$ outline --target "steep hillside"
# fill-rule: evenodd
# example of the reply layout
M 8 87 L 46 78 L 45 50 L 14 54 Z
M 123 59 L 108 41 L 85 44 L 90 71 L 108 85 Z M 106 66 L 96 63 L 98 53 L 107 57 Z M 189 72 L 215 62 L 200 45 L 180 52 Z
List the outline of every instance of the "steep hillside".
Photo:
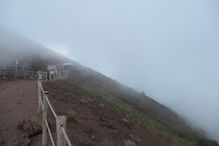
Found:
M 65 115 L 67 118 L 67 131 L 70 139 L 73 145 L 78 146 L 134 146 L 138 145 L 140 146 L 163 145 L 168 146 L 172 144 L 172 141 L 158 135 L 152 134 L 149 130 L 130 120 L 128 118 L 124 112 L 124 114 L 120 114 L 109 106 L 111 102 L 109 102 L 102 100 L 90 90 L 88 92 L 81 90 L 66 80 L 61 80 L 57 81 L 53 81 L 44 83 L 44 88 L 49 91 L 49 97 L 52 104 L 55 110 L 58 115 Z M 49 120 L 52 129 L 56 127 L 55 123 L 52 117 L 50 117 Z M 118 105 L 122 103 L 116 101 Z
M 200 135 L 189 127 L 179 116 L 168 108 L 149 97 L 115 81 L 91 69 L 84 67 L 79 64 L 64 57 L 30 40 L 23 38 L 12 32 L 0 28 L 0 65 L 14 65 L 17 58 L 25 68 L 33 70 L 40 69 L 45 70 L 48 64 L 55 64 L 59 65 L 65 62 L 73 62 L 74 64 L 73 69 L 70 71 L 68 79 L 49 82 L 45 82 L 45 87 L 50 91 L 51 101 L 52 101 L 56 111 L 61 114 L 65 114 L 70 122 L 69 129 L 70 129 L 69 134 L 73 141 L 79 145 L 97 145 L 107 143 L 110 145 L 121 145 L 128 141 L 140 145 L 191 145 L 210 146 L 219 145 L 214 141 L 212 141 Z
M 160 104 L 154 100 L 147 96 L 117 82 L 103 75 L 88 68 L 82 66 L 76 63 L 69 75 L 69 78 L 65 80 L 61 80 L 48 83 L 49 86 L 57 89 L 62 88 L 63 92 L 62 97 L 64 101 L 66 98 L 74 100 L 75 96 L 79 97 L 82 101 L 91 101 L 97 104 L 97 106 L 102 106 L 110 109 L 120 117 L 127 119 L 132 123 L 132 122 L 146 129 L 153 135 L 157 135 L 171 141 L 172 144 L 181 145 L 207 145 L 205 146 L 214 145 L 218 145 L 215 141 L 209 140 L 200 135 L 189 127 L 180 117 L 168 108 Z M 73 107 L 71 110 L 75 110 Z M 89 110 L 86 112 L 90 112 Z

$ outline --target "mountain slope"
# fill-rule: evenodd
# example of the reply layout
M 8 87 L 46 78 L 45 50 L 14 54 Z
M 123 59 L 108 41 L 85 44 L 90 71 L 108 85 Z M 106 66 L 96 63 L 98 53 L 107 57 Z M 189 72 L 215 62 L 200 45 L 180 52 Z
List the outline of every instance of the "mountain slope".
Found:
M 69 75 L 69 78 L 65 80 L 56 81 L 56 85 L 60 84 L 68 91 L 70 95 L 76 95 L 81 98 L 86 97 L 90 97 L 96 102 L 101 105 L 102 104 L 111 109 L 115 112 L 120 116 L 125 116 L 129 120 L 149 130 L 152 134 L 159 135 L 167 139 L 171 140 L 173 144 L 182 145 L 219 145 L 214 141 L 209 140 L 201 136 L 196 132 L 189 127 L 179 116 L 169 109 L 150 98 L 144 95 L 105 76 L 99 73 L 75 63 L 73 68 Z
M 117 82 L 91 69 L 84 67 L 79 64 L 64 57 L 30 40 L 24 38 L 12 32 L 0 28 L 0 65 L 14 65 L 16 58 L 20 60 L 25 69 L 29 69 L 34 70 L 38 69 L 45 70 L 48 64 L 56 64 L 60 65 L 65 62 L 74 62 L 73 70 L 69 74 L 69 78 L 65 80 L 60 80 L 46 83 L 45 87 L 49 89 L 55 106 L 57 111 L 68 116 L 74 121 L 74 111 L 78 110 L 76 117 L 79 124 L 81 124 L 86 121 L 86 116 L 90 117 L 93 125 L 88 123 L 82 128 L 99 126 L 105 122 L 110 121 L 112 117 L 117 126 L 109 123 L 101 127 L 101 130 L 95 129 L 103 135 L 104 133 L 115 132 L 108 137 L 104 137 L 109 141 L 117 145 L 126 140 L 131 140 L 140 145 L 168 145 L 171 143 L 175 145 L 218 145 L 217 143 L 201 136 L 187 125 L 184 120 L 168 108 L 149 97 Z M 87 129 L 82 130 L 78 129 L 79 135 L 81 135 L 81 141 L 87 141 L 83 137 L 88 137 L 91 145 L 93 141 L 92 136 L 92 130 Z M 101 135 L 96 135 L 100 138 L 96 138 L 97 142 L 93 144 L 102 143 Z M 74 122 L 69 124 L 73 127 L 71 132 L 73 132 L 77 125 Z M 126 125 L 125 131 L 119 127 Z M 71 114 L 65 112 L 67 107 Z M 100 110 L 106 111 L 103 113 L 99 113 Z M 92 118 L 92 116 L 101 118 L 100 119 Z M 80 143 L 80 137 L 78 137 L 78 143 Z M 78 104 L 84 105 L 81 108 Z M 77 116 L 81 114 L 85 117 Z M 147 135 L 147 139 L 143 137 Z M 66 103 L 67 100 L 70 104 Z M 119 133 L 115 133 L 116 130 Z M 120 137 L 117 140 L 116 137 Z M 138 140 L 139 136 L 141 140 Z M 129 129 L 130 126 L 132 130 Z
M 158 135 L 152 134 L 149 130 L 130 120 L 128 118 L 125 114 L 118 114 L 110 105 L 111 102 L 109 102 L 102 100 L 90 90 L 86 91 L 80 88 L 83 86 L 73 84 L 67 80 L 60 80 L 56 81 L 44 82 L 44 88 L 49 91 L 49 97 L 52 104 L 55 110 L 58 115 L 65 115 L 67 118 L 67 131 L 70 139 L 73 145 L 82 146 L 128 146 L 127 142 L 128 143 L 134 145 L 146 146 L 157 145 L 166 145 L 168 146 L 172 144 L 172 142 L 165 138 Z M 52 117 L 51 117 L 49 121 L 52 128 L 55 128 L 55 124 Z M 118 104 L 120 102 L 114 101 Z

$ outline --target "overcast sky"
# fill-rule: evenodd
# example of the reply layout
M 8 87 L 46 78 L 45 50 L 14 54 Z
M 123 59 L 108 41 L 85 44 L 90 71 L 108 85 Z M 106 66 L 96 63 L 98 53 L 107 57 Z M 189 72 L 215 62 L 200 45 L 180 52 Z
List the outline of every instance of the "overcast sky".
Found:
M 219 51 L 219 0 L 153 0 L 149 1 L 143 0 L 112 0 L 108 1 L 100 0 L 38 0 L 34 1 L 28 0 L 0 0 L 0 25 L 4 26 L 23 34 L 25 36 L 36 41 L 85 65 L 103 73 L 123 83 L 140 91 L 144 90 L 147 95 L 170 107 L 187 118 L 193 124 L 204 128 L 215 139 L 219 140 Z

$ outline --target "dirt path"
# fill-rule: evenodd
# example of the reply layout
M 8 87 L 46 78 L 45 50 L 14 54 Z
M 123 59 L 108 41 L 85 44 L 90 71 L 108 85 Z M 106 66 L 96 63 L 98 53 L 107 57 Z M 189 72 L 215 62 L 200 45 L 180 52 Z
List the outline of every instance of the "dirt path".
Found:
M 17 140 L 21 139 L 24 135 L 24 133 L 20 130 L 18 130 L 17 126 L 19 122 L 37 113 L 37 81 L 33 80 L 28 80 L 6 81 L 1 81 L 0 79 L 0 146 L 12 146 Z
M 171 145 L 171 142 L 157 135 L 152 135 L 149 131 L 142 127 L 124 119 L 116 114 L 110 109 L 93 102 L 91 98 L 87 96 L 86 100 L 82 100 L 83 98 L 66 89 L 64 84 L 55 85 L 50 82 L 44 84 L 44 89 L 49 91 L 49 98 L 55 110 L 58 115 L 65 115 L 68 117 L 67 126 L 67 132 L 73 146 L 124 146 L 124 142 L 137 141 L 139 146 L 163 145 L 165 146 Z M 0 81 L 0 146 L 13 146 L 15 142 L 23 138 L 25 133 L 17 128 L 18 123 L 23 120 L 37 114 L 37 81 L 26 80 L 10 81 Z M 52 117 L 51 111 L 48 111 L 48 121 L 54 136 L 55 136 L 55 127 L 56 129 L 55 121 Z M 30 139 L 32 140 L 31 146 L 41 146 L 41 134 L 40 134 Z M 50 145 L 50 140 L 48 140 L 48 144 Z

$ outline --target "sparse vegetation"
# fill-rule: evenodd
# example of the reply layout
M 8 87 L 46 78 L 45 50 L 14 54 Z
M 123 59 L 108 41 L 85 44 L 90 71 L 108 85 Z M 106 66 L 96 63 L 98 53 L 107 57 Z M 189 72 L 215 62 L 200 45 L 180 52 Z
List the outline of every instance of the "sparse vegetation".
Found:
M 137 144 L 140 142 L 140 139 L 137 137 L 133 135 L 130 135 L 131 139 L 131 140 Z
M 76 122 L 77 122 L 76 115 L 77 114 L 73 111 L 69 111 L 66 113 L 67 121 Z
M 60 83 L 65 85 L 65 89 L 80 97 L 91 97 L 91 102 L 100 106 L 109 108 L 115 111 L 119 116 L 125 115 L 128 120 L 148 129 L 151 133 L 155 135 L 159 135 L 168 139 L 172 141 L 174 145 L 179 145 L 194 146 L 198 145 L 201 146 L 205 145 L 210 146 L 218 146 L 217 142 L 208 139 L 198 135 L 195 131 L 191 130 L 177 115 L 167 108 L 146 96 L 142 98 L 142 94 L 121 85 L 97 73 L 93 73 L 88 75 L 84 75 L 78 70 L 74 70 L 71 74 L 69 80 L 62 80 L 53 82 L 58 84 Z M 134 142 L 138 143 L 138 139 L 134 137 Z M 86 100 L 82 98 L 82 104 L 84 104 Z M 145 107 L 141 106 L 145 103 Z M 73 114 L 73 119 L 75 117 Z

